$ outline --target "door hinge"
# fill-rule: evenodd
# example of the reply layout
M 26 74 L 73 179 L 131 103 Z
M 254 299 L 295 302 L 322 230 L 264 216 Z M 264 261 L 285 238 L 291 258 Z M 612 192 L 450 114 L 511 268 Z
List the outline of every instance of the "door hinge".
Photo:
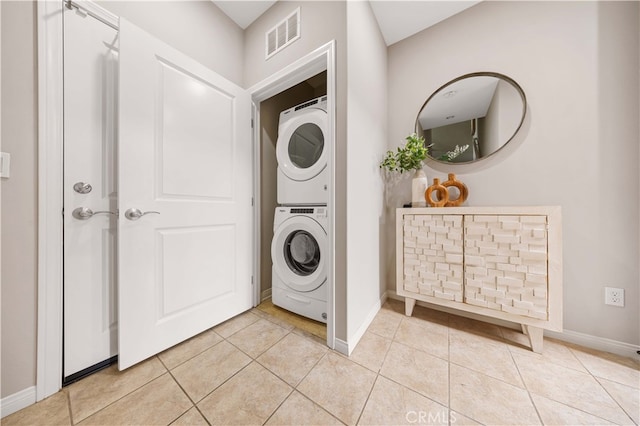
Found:
M 254 206 L 254 197 L 252 197 L 251 200 L 251 206 Z
M 251 279 L 251 284 L 253 287 L 254 283 L 254 277 L 252 274 Z
M 251 122 L 251 127 L 253 130 L 254 126 L 254 121 L 252 117 Z

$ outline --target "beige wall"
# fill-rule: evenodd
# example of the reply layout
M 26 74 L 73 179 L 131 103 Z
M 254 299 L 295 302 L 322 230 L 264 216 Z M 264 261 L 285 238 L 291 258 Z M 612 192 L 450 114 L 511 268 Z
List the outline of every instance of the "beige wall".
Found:
M 209 0 L 193 1 L 97 1 L 96 3 L 115 14 L 131 22 L 240 86 L 243 86 L 243 30 Z
M 347 302 L 348 334 L 350 343 L 361 336 L 363 326 L 367 325 L 368 316 L 374 312 L 386 288 L 385 268 L 383 255 L 386 243 L 384 228 L 386 221 L 384 205 L 384 186 L 378 165 L 387 148 L 387 50 L 369 2 L 347 2 L 347 41 L 348 57 L 347 86 L 347 241 Z
M 429 178 L 446 176 L 446 171 L 456 171 L 470 189 L 468 205 L 562 205 L 564 246 L 564 328 L 568 330 L 637 345 L 639 341 L 639 177 L 638 164 L 639 152 L 639 15 L 637 2 L 483 2 L 451 18 L 389 48 L 389 140 L 394 148 L 413 128 L 416 115 L 424 100 L 442 84 L 459 75 L 482 70 L 501 72 L 515 79 L 526 93 L 529 107 L 524 125 L 514 142 L 476 167 L 459 166 L 456 170 L 434 165 L 425 169 Z M 626 305 L 623 309 L 603 304 L 605 286 L 622 287 L 626 292 Z M 406 182 L 401 182 L 389 195 L 389 214 L 411 196 Z M 394 282 L 394 270 L 389 268 L 390 283 Z M 395 253 L 390 250 L 387 257 L 391 261 Z
M 2 398 L 35 385 L 36 371 L 37 233 L 37 68 L 36 9 L 34 3 L 26 1 L 1 1 L 2 14 L 1 37 L 2 73 L 2 149 L 12 155 L 12 176 L 9 180 L 2 179 L 2 266 L 1 393 Z M 209 1 L 189 2 L 106 2 L 100 3 L 115 13 L 121 14 L 130 21 L 242 86 L 243 31 Z
M 321 46 L 332 40 L 336 40 L 336 118 L 335 165 L 336 169 L 335 196 L 335 236 L 346 235 L 346 68 L 346 2 L 300 1 L 279 1 L 245 30 L 244 61 L 244 81 L 246 88 L 256 84 Z M 336 272 L 335 289 L 335 332 L 336 338 L 347 341 L 346 296 L 346 238 L 336 238 L 335 265 Z M 265 61 L 265 33 L 298 7 L 301 9 L 301 38 L 296 41 L 269 59 Z
M 36 86 L 37 80 L 36 65 L 35 4 L 31 2 L 2 1 L 0 5 L 2 9 L 1 34 L 2 71 L 1 75 L 2 149 L 11 154 L 11 178 L 2 180 L 2 247 L 1 272 L 2 278 L 1 381 L 1 397 L 7 396 L 35 385 L 36 366 L 36 344 L 37 216 L 37 97 Z
M 338 59 L 346 53 L 346 12 L 344 2 L 336 1 L 306 1 L 278 1 L 245 30 L 244 57 L 244 79 L 245 87 L 250 87 L 281 70 L 288 65 L 330 41 L 336 39 L 338 47 Z M 300 38 L 267 60 L 265 60 L 265 33 L 292 12 L 300 7 Z M 347 64 L 338 64 L 339 69 Z

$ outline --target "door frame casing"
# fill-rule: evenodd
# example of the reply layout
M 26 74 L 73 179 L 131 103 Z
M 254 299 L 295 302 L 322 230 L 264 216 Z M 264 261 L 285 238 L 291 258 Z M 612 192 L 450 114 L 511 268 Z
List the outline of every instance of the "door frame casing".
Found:
M 58 391 L 62 387 L 63 364 L 63 222 L 63 26 L 64 3 L 60 1 L 37 1 L 38 63 L 38 239 L 37 332 L 36 400 L 40 401 Z
M 63 81 L 64 48 L 63 25 L 65 6 L 64 1 L 37 1 L 38 79 L 38 251 L 36 377 L 36 402 L 61 390 L 63 378 L 63 193 L 63 106 L 64 102 Z M 76 0 L 75 3 L 106 24 L 117 27 L 118 17 L 88 0 Z
M 36 402 L 41 400 L 59 391 L 62 387 L 63 373 L 63 102 L 63 18 L 65 7 L 63 0 L 37 2 L 38 72 L 38 254 L 36 380 Z M 330 348 L 335 348 L 334 260 L 335 234 L 334 229 L 335 207 L 334 193 L 335 183 L 335 104 L 336 98 L 335 41 L 331 41 L 247 90 L 252 101 L 254 149 L 259 149 L 259 112 L 260 102 L 322 71 L 327 70 L 328 120 L 328 129 L 330 136 L 328 169 L 329 175 L 329 196 L 328 207 L 329 217 L 327 233 L 330 250 L 327 267 L 328 303 L 327 343 Z M 254 201 L 254 237 L 259 235 L 259 156 L 254 155 Z M 78 1 L 94 15 L 117 25 L 118 17 L 89 1 Z M 260 302 L 260 285 L 256 267 L 259 261 L 259 243 L 254 239 L 254 276 L 255 304 Z
M 330 136 L 329 143 L 325 145 L 327 151 L 327 168 L 329 180 L 327 209 L 328 213 L 327 230 L 327 245 L 329 253 L 326 259 L 327 281 L 327 344 L 331 349 L 335 349 L 335 292 L 334 288 L 335 278 L 335 176 L 336 107 L 336 72 L 335 61 L 336 45 L 335 40 L 331 40 L 267 78 L 247 89 L 252 102 L 254 158 L 254 272 L 260 271 L 261 252 L 260 247 L 260 179 L 260 146 L 261 140 L 260 113 L 260 102 L 278 94 L 291 87 L 323 71 L 327 70 L 327 131 Z M 261 302 L 261 286 L 259 274 L 255 273 L 254 278 L 254 307 Z

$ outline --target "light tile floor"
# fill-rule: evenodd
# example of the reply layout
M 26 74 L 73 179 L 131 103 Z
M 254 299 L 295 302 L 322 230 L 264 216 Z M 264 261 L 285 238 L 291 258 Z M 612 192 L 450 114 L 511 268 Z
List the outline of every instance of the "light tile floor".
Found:
M 347 357 L 328 349 L 322 340 L 259 309 L 253 309 L 121 373 L 112 367 L 97 373 L 28 408 L 2 419 L 2 425 L 89 425 L 93 424 L 180 425 L 232 424 L 305 425 L 356 424 L 371 425 L 434 424 L 462 425 L 607 424 L 637 425 L 639 421 L 640 367 L 638 360 L 604 353 L 545 338 L 543 355 L 535 354 L 528 349 L 526 336 L 513 330 L 418 307 L 411 318 L 403 316 L 403 303 L 389 300 L 378 314 L 351 356 Z

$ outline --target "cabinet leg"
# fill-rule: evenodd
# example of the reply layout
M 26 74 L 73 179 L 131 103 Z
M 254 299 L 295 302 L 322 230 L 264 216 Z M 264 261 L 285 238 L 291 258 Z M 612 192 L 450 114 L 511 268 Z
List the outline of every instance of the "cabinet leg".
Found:
M 523 323 L 523 332 L 528 336 L 531 348 L 533 352 L 538 353 L 542 353 L 543 343 L 543 330 L 542 328 L 525 325 Z
M 411 316 L 416 302 L 416 301 L 417 300 L 406 297 L 405 300 L 405 315 L 407 316 Z

